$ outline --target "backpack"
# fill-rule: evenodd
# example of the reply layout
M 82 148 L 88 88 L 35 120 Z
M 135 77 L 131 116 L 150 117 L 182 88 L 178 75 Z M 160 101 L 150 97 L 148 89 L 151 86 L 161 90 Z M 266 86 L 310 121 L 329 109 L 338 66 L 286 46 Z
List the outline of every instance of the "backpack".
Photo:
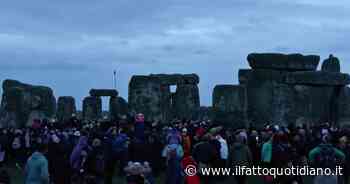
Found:
M 335 169 L 336 167 L 336 153 L 334 149 L 331 145 L 322 145 L 324 146 L 320 146 L 320 151 L 318 155 L 317 156 L 315 162 L 316 160 L 315 166 L 318 168 L 326 168 Z
M 126 134 L 120 134 L 118 135 L 117 136 L 117 137 L 113 139 L 112 144 L 112 151 L 115 153 L 119 153 L 127 150 L 128 147 L 127 142 L 128 138 Z

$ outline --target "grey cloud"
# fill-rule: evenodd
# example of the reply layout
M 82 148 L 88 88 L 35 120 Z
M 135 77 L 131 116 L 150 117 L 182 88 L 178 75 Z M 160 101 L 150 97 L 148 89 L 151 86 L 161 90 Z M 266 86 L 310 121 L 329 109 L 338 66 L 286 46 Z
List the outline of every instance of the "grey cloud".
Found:
M 200 85 L 202 91 L 201 98 L 203 104 L 210 104 L 211 89 L 218 83 L 237 83 L 237 68 L 247 68 L 246 55 L 251 52 L 278 52 L 318 54 L 326 58 L 329 53 L 333 53 L 344 61 L 350 58 L 347 51 L 350 49 L 347 42 L 350 28 L 350 4 L 345 0 L 321 2 L 316 0 L 263 0 L 240 0 L 215 2 L 208 0 L 114 0 L 86 1 L 80 0 L 72 1 L 68 0 L 54 1 L 43 0 L 31 1 L 14 1 L 2 2 L 0 9 L 0 78 L 13 77 L 26 79 L 30 82 L 41 81 L 38 71 L 47 70 L 56 76 L 46 75 L 48 83 L 58 89 L 58 94 L 71 95 L 81 98 L 86 95 L 86 91 L 70 90 L 73 84 L 66 84 L 72 76 L 66 76 L 68 72 L 79 80 L 80 88 L 88 89 L 95 86 L 109 86 L 110 80 L 109 71 L 113 68 L 121 68 L 123 77 L 119 87 L 121 94 L 127 94 L 127 83 L 132 74 L 164 73 L 189 73 L 196 72 L 200 74 L 202 79 Z M 343 72 L 350 72 L 349 65 L 343 62 Z M 58 79 L 56 75 L 64 76 Z

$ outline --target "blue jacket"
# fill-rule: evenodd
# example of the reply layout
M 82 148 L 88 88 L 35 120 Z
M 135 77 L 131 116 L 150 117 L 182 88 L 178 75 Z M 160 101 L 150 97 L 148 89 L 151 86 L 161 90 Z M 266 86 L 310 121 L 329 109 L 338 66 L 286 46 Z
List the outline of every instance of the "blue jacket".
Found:
M 49 184 L 49 177 L 48 166 L 48 162 L 44 155 L 42 153 L 38 152 L 34 152 L 28 160 L 26 166 L 25 171 L 26 169 L 26 175 L 25 184 Z

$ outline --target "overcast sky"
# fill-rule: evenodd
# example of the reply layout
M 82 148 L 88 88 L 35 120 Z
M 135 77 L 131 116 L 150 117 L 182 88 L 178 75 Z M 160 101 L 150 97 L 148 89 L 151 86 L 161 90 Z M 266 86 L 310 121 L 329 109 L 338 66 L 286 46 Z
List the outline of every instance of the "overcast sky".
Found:
M 19 80 L 23 82 L 51 86 L 56 96 L 70 95 L 75 97 L 80 110 L 81 100 L 88 95 L 89 88 L 113 88 L 113 70 L 117 69 L 118 75 L 117 87 L 121 95 L 127 99 L 128 81 L 133 74 L 168 73 L 197 73 L 200 77 L 201 105 L 210 105 L 212 89 L 217 84 L 237 84 L 238 68 L 248 68 L 246 57 L 250 52 L 274 52 L 314 54 L 320 55 L 322 60 L 332 53 L 341 59 L 343 72 L 350 72 L 350 66 L 347 62 L 350 58 L 350 3 L 346 0 L 328 1 L 312 0 L 157 0 L 43 0 L 27 1 L 13 0 L 0 2 L 0 80 L 8 78 Z M 106 108 L 107 100 L 103 100 Z

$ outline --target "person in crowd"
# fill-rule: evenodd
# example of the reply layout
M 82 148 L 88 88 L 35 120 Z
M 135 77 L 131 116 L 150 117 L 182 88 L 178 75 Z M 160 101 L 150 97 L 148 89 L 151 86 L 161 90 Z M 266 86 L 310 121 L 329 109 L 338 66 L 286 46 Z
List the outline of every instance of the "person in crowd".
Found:
M 144 162 L 143 164 L 139 162 L 132 162 L 130 161 L 124 169 L 126 176 L 127 184 L 143 184 L 147 183 L 148 184 L 156 184 L 153 182 L 155 182 L 152 175 L 152 170 L 148 162 Z
M 101 139 L 98 137 L 93 137 L 91 149 L 90 153 L 88 155 L 86 163 L 87 167 L 86 172 L 90 179 L 90 182 L 88 183 L 102 184 L 104 181 L 104 164 L 105 164 L 104 160 L 104 156 L 103 152 L 102 143 Z
M 75 183 L 80 183 L 85 180 L 84 179 L 86 172 L 86 162 L 88 154 L 88 153 L 90 150 L 88 143 L 88 138 L 85 136 L 81 136 L 78 143 L 73 150 L 73 151 L 70 156 L 70 165 L 72 169 L 72 182 Z
M 161 172 L 165 165 L 165 159 L 162 158 L 162 154 L 163 146 L 160 140 L 159 136 L 158 136 L 155 134 L 148 136 L 147 143 L 146 141 L 145 148 L 146 148 L 143 152 L 145 155 L 144 160 L 147 161 L 152 168 L 152 172 L 154 176 L 159 176 Z
M 188 155 L 185 155 L 181 162 L 181 165 L 184 170 L 194 168 L 192 167 L 197 168 L 198 166 L 198 165 L 195 160 L 194 160 L 192 156 Z M 196 173 L 192 173 L 191 175 L 185 174 L 184 179 L 184 183 L 187 184 L 200 184 L 200 178 L 198 174 Z M 189 172 L 191 172 L 190 170 Z
M 141 113 L 140 113 L 136 115 L 135 120 L 134 132 L 135 140 L 138 142 L 143 143 L 145 140 L 145 122 L 144 115 Z
M 58 133 L 55 133 L 51 135 L 51 139 L 48 145 L 48 151 L 47 156 L 51 181 L 54 183 L 69 183 L 70 176 L 69 163 L 69 159 L 68 155 L 65 151 L 61 140 L 57 134 Z
M 261 158 L 261 142 L 259 134 L 257 130 L 253 129 L 249 131 L 251 132 L 250 133 L 248 139 L 248 143 L 249 149 L 250 149 L 252 154 L 253 164 L 256 166 L 260 164 Z
M 187 156 L 191 154 L 191 139 L 189 135 L 188 136 L 188 132 L 187 128 L 183 128 L 182 131 L 181 139 L 183 140 L 182 143 L 182 144 L 184 151 L 184 155 Z
M 29 158 L 26 164 L 25 169 L 25 184 L 48 184 L 50 183 L 48 166 L 48 162 L 45 156 L 45 155 L 48 151 L 48 146 L 45 144 L 40 144 L 37 149 Z
M 64 183 L 99 184 L 103 183 L 111 184 L 116 172 L 122 177 L 127 176 L 128 183 L 156 183 L 154 177 L 163 174 L 167 175 L 161 183 L 177 184 L 218 183 L 229 178 L 209 176 L 203 176 L 200 172 L 193 176 L 184 176 L 184 169 L 190 165 L 195 165 L 199 171 L 203 168 L 220 168 L 224 167 L 257 165 L 264 167 L 279 167 L 302 166 L 310 163 L 314 166 L 323 167 L 320 163 L 330 163 L 331 158 L 334 154 L 337 160 L 344 160 L 345 174 L 344 180 L 347 180 L 350 150 L 347 139 L 350 131 L 345 128 L 334 128 L 326 124 L 318 126 L 291 125 L 287 127 L 271 126 L 267 125 L 264 129 L 249 128 L 235 129 L 231 127 L 221 127 L 219 122 L 179 119 L 167 122 L 151 121 L 145 121 L 144 115 L 140 113 L 133 117 L 112 121 L 105 119 L 101 121 L 83 121 L 75 117 L 64 122 L 54 122 L 46 120 L 35 120 L 41 123 L 27 129 L 0 128 L 0 158 L 3 151 L 5 160 L 10 160 L 10 162 L 4 162 L 3 168 L 14 162 L 20 171 L 26 160 L 26 181 L 37 181 L 44 182 L 46 175 L 50 175 L 50 182 L 56 184 Z M 303 183 L 303 178 L 282 176 L 274 179 L 270 176 L 264 176 L 266 183 Z M 44 166 L 47 157 L 47 172 L 31 171 L 35 164 Z M 334 180 L 334 177 L 316 176 L 315 182 Z M 239 183 L 248 183 L 248 178 L 243 176 L 235 178 Z M 37 150 L 42 145 L 47 145 L 46 149 Z M 133 169 L 139 167 L 139 171 L 136 175 Z M 325 144 L 334 149 L 324 149 Z M 133 163 L 131 171 L 127 163 Z M 338 165 L 342 163 L 334 162 Z
M 229 152 L 228 145 L 226 139 L 225 140 L 221 134 L 218 134 L 214 137 L 219 141 L 220 145 L 220 167 L 225 167 L 227 163 Z
M 236 134 L 236 140 L 234 144 L 231 147 L 229 157 L 230 155 L 230 165 L 232 165 L 234 167 L 239 166 L 243 166 L 250 167 L 252 164 L 252 155 L 250 150 L 247 144 L 247 137 L 246 132 L 242 131 L 238 131 Z M 239 184 L 245 184 L 247 183 L 246 176 L 242 175 L 243 176 L 235 176 L 236 182 Z
M 166 158 L 167 167 L 166 172 L 166 184 L 181 184 L 183 180 L 182 175 L 181 161 L 184 154 L 183 149 L 181 145 L 180 138 L 178 138 L 178 134 L 174 128 L 172 129 L 171 129 L 168 136 L 167 137 L 168 143 L 164 149 L 163 152 L 162 156 Z
M 291 159 L 290 155 L 291 151 L 289 141 L 288 143 L 288 138 L 286 134 L 285 130 L 280 129 L 278 126 L 274 126 L 273 130 L 275 133 L 274 137 L 272 141 L 272 151 L 271 166 L 274 168 L 285 168 L 291 166 L 291 162 L 290 164 Z M 278 176 L 274 179 L 274 183 L 288 183 L 289 177 L 290 176 Z
M 315 167 L 316 168 L 325 168 L 323 169 L 329 168 L 334 172 L 335 172 L 336 166 L 345 161 L 345 154 L 341 151 L 331 144 L 332 138 L 328 131 L 321 130 L 322 138 L 322 143 L 321 143 L 309 152 L 309 159 L 311 163 L 311 165 Z M 334 175 L 318 175 L 314 177 L 314 184 L 331 184 L 338 183 L 338 176 Z

